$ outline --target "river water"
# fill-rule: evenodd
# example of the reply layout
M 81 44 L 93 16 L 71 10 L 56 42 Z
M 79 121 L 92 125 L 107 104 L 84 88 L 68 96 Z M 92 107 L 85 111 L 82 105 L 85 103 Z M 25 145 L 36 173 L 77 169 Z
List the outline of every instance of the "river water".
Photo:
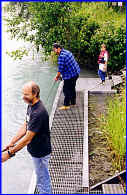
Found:
M 28 56 L 24 56 L 21 60 L 14 60 L 6 54 L 6 51 L 12 51 L 24 46 L 27 48 L 31 49 L 31 45 L 22 41 L 10 40 L 9 36 L 6 32 L 6 27 L 3 21 L 2 24 L 2 147 L 6 145 L 9 141 L 16 133 L 24 121 L 25 117 L 26 109 L 27 105 L 23 102 L 22 97 L 22 86 L 28 81 L 33 80 L 39 85 L 41 90 L 40 95 L 42 100 L 46 106 L 50 114 L 54 98 L 56 94 L 57 89 L 59 82 L 53 88 L 53 78 L 56 76 L 57 66 L 51 65 L 50 61 L 43 62 L 40 53 L 35 52 L 33 60 L 33 53 L 31 50 Z M 31 158 L 27 151 L 26 152 L 26 147 L 17 153 L 15 157 L 9 160 L 2 164 L 2 194 L 27 194 L 28 188 L 30 183 L 31 175 L 32 177 L 33 166 Z M 86 77 L 96 77 L 95 73 L 90 72 L 84 69 L 85 70 L 81 70 L 81 76 Z M 48 97 L 48 102 L 46 101 Z
M 39 84 L 41 92 L 40 95 L 42 100 L 48 109 L 49 113 L 51 109 L 53 100 L 57 90 L 58 84 L 57 82 L 52 90 L 53 83 L 53 79 L 56 75 L 57 67 L 51 65 L 50 61 L 42 62 L 41 56 L 35 52 L 34 59 L 33 61 L 33 52 L 31 51 L 29 55 L 22 58 L 22 60 L 17 60 L 15 61 L 6 54 L 6 51 L 12 51 L 24 46 L 31 49 L 31 45 L 27 43 L 23 43 L 23 41 L 10 40 L 8 35 L 5 31 L 5 27 L 3 23 L 2 36 L 2 146 L 5 146 L 9 141 L 16 133 L 24 121 L 26 109 L 27 105 L 23 102 L 22 97 L 22 88 L 24 84 L 28 81 L 33 80 Z M 26 147 L 17 153 L 15 157 L 2 164 L 2 193 L 7 194 L 23 194 L 27 193 L 30 180 L 32 173 L 33 167 L 30 155 L 26 152 Z M 50 91 L 51 93 L 49 97 Z

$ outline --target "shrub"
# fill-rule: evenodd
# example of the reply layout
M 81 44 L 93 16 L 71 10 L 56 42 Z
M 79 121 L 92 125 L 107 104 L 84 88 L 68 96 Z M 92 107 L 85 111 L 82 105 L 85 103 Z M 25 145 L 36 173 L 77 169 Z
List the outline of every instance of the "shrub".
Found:
M 122 91 L 121 96 L 117 95 L 116 96 L 113 100 L 109 101 L 108 109 L 107 114 L 106 116 L 103 115 L 101 119 L 101 128 L 104 133 L 105 137 L 107 137 L 107 139 L 108 143 L 113 155 L 113 161 L 115 166 L 120 170 L 125 168 L 126 149 L 126 92 L 125 87 Z
M 91 49 L 91 58 L 92 56 L 95 60 L 96 63 L 97 59 L 96 59 L 99 54 L 100 48 L 99 48 L 102 43 L 105 43 L 108 51 L 109 52 L 109 56 L 108 69 L 109 70 L 112 72 L 116 71 L 114 70 L 119 70 L 125 66 L 126 62 L 126 31 L 124 27 L 122 26 L 116 29 L 115 28 L 114 26 L 110 24 L 107 29 L 106 24 L 105 26 L 103 29 L 103 31 L 101 28 L 97 29 L 96 34 L 92 37 L 90 41 Z

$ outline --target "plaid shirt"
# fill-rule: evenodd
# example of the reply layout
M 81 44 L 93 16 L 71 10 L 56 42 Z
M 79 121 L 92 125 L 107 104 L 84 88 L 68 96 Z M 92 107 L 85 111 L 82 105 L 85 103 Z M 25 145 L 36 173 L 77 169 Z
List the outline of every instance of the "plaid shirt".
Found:
M 58 73 L 59 71 L 62 75 L 63 80 L 69 79 L 74 77 L 78 75 L 79 75 L 80 71 L 80 68 L 78 64 L 74 58 L 73 54 L 69 51 L 64 49 L 62 49 L 58 58 Z

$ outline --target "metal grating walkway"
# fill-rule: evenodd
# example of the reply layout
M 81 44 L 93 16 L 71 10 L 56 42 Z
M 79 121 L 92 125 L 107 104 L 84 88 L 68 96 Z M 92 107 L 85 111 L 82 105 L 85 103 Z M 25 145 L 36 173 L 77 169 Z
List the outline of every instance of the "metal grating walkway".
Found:
M 62 91 L 63 82 L 60 83 L 53 105 L 51 114 L 50 115 L 50 122 L 51 136 L 52 148 L 53 150 L 51 156 L 50 163 L 49 167 L 50 171 L 52 186 L 52 193 L 55 194 L 103 194 L 102 189 L 98 190 L 92 190 L 91 187 L 89 192 L 89 177 L 88 154 L 88 93 L 115 93 L 117 90 L 111 90 L 111 81 L 107 79 L 105 85 L 103 86 L 99 84 L 100 79 L 96 78 L 79 78 L 77 84 L 76 88 L 77 94 L 77 106 L 67 110 L 62 111 L 57 108 L 63 104 L 64 98 Z M 28 194 L 39 194 L 39 193 L 36 187 L 36 180 L 34 172 L 33 173 L 31 181 L 29 188 Z
M 58 107 L 62 105 L 64 97 L 62 92 L 60 95 L 57 107 L 54 116 L 51 131 L 51 138 L 53 151 L 52 152 L 50 163 L 50 172 L 52 184 L 52 188 L 53 194 L 62 194 L 77 193 L 81 190 L 82 186 L 82 179 L 83 157 L 83 145 L 84 123 L 84 115 L 83 117 L 84 109 L 84 94 L 81 92 L 77 92 L 77 106 L 72 108 L 68 110 L 59 110 Z

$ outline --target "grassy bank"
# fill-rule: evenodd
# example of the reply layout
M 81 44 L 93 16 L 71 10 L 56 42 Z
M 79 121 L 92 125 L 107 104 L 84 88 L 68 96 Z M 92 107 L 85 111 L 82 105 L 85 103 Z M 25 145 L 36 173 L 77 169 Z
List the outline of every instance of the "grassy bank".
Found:
M 101 128 L 104 134 L 107 139 L 108 144 L 110 152 L 112 153 L 112 157 L 113 165 L 120 171 L 124 169 L 125 169 L 126 151 L 126 92 L 125 87 L 121 89 L 121 94 L 117 94 L 114 98 L 108 102 L 108 109 L 105 117 L 103 114 L 101 117 Z
M 107 23 L 105 22 L 111 22 L 114 27 L 117 28 L 121 26 L 122 24 L 125 28 L 126 26 L 126 12 L 122 12 L 118 11 L 117 12 L 112 8 L 114 7 L 108 7 L 106 2 L 93 2 L 89 4 L 83 3 L 82 2 L 82 7 L 80 11 L 82 15 L 87 14 L 87 15 L 89 14 L 90 15 L 90 19 L 95 20 L 93 21 L 98 22 L 98 24 L 102 27 Z M 110 18 L 110 21 L 109 20 Z

